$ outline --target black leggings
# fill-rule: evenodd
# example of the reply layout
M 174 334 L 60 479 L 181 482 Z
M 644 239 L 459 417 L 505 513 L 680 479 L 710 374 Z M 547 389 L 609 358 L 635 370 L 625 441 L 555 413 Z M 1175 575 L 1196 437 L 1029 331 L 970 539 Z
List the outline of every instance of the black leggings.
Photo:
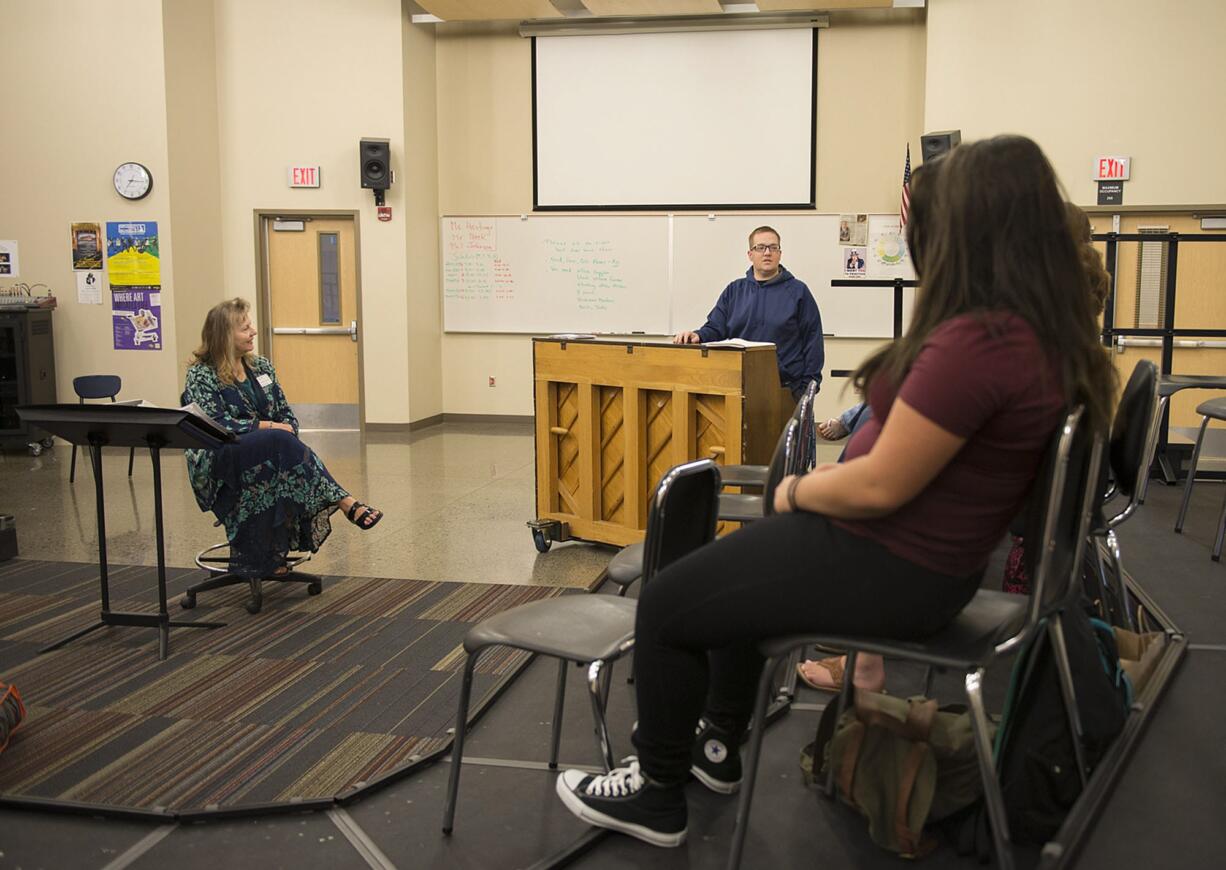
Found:
M 639 722 L 634 740 L 644 772 L 659 783 L 681 783 L 687 774 L 696 721 L 703 712 L 715 723 L 739 735 L 747 726 L 763 661 L 755 646 L 762 638 L 820 631 L 918 640 L 943 628 L 973 598 L 982 574 L 960 579 L 930 571 L 896 556 L 872 540 L 853 535 L 818 514 L 800 512 L 775 516 L 752 524 L 682 558 L 643 587 L 637 614 L 634 668 Z

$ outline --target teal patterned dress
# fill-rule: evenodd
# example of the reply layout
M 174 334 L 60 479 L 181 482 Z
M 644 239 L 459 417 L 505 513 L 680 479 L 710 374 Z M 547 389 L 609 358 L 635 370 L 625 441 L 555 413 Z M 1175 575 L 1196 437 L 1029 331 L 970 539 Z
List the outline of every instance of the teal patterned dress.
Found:
M 331 532 L 330 515 L 348 493 L 335 482 L 318 456 L 297 437 L 299 425 L 276 378 L 271 362 L 255 355 L 244 361 L 247 384 L 222 384 L 214 368 L 201 362 L 188 368 L 183 403 L 194 402 L 220 425 L 239 436 L 238 440 L 216 449 L 185 450 L 190 480 L 201 511 L 212 511 L 224 526 L 231 549 L 231 571 L 247 578 L 271 577 L 292 551 L 316 552 Z M 280 429 L 258 429 L 260 420 L 291 424 L 294 434 Z

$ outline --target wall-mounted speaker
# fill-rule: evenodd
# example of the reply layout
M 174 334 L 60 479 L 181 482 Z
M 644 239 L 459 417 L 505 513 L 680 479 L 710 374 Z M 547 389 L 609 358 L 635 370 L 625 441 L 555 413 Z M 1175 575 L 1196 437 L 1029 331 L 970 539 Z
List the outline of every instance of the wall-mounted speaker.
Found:
M 361 188 L 366 189 L 386 190 L 392 185 L 392 174 L 390 166 L 390 139 L 362 138 L 359 147 Z
M 960 143 L 961 139 L 960 129 L 949 131 L 940 131 L 922 135 L 921 142 L 922 160 L 926 162 L 936 159 L 947 153 Z

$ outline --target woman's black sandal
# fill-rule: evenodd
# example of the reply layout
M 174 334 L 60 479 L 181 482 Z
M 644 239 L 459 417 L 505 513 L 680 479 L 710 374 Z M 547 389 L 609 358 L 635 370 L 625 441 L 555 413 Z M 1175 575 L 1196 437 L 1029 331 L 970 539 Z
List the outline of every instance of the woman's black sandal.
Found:
M 363 531 L 372 529 L 383 518 L 383 512 L 356 500 L 345 513 L 350 522 Z M 365 509 L 359 514 L 359 509 Z M 366 520 L 373 515 L 373 519 Z

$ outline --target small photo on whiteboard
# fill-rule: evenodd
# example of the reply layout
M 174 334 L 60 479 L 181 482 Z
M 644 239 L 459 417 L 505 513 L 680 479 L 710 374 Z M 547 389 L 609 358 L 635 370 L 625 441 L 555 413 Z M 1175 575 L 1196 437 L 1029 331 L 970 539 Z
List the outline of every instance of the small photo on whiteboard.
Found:
M 867 248 L 861 247 L 846 247 L 843 252 L 844 274 L 848 277 L 864 277 L 866 273 Z

